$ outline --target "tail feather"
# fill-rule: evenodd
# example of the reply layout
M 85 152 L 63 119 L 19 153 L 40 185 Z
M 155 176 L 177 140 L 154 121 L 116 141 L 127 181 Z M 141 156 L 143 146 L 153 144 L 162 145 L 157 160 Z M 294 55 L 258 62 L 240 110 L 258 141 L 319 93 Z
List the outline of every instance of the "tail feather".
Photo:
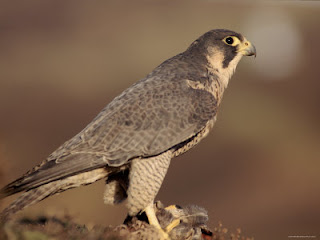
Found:
M 0 199 L 2 199 L 6 197 L 10 196 L 19 192 L 21 192 L 27 189 L 27 188 L 24 187 L 19 185 L 19 184 L 23 178 L 24 177 L 22 177 L 3 187 L 0 191 Z
M 69 177 L 64 179 L 51 182 L 38 187 L 27 191 L 19 197 L 5 209 L 0 213 L 0 218 L 2 222 L 9 220 L 12 215 L 17 212 L 44 199 L 48 197 L 57 193 L 62 192 L 66 190 L 84 185 L 90 184 L 108 176 L 110 172 L 110 168 L 100 168 L 89 172 L 85 172 L 74 176 Z
M 49 196 L 55 194 L 55 191 L 59 185 L 57 182 L 53 182 L 42 186 L 38 188 L 25 192 L 6 208 L 1 212 L 0 216 L 1 222 L 3 222 L 9 220 L 12 215 L 17 212 L 44 199 Z

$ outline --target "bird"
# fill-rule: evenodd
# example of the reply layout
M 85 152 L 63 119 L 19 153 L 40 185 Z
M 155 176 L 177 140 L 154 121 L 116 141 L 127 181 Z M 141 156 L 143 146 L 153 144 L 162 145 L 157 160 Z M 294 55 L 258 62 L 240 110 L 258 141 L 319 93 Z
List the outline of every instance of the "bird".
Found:
M 0 199 L 17 193 L 23 192 L 17 199 L 1 212 L 0 217 L 3 221 L 10 220 L 13 214 L 48 197 L 72 188 L 90 184 L 102 179 L 106 181 L 105 190 L 103 198 L 105 204 L 118 204 L 124 201 L 130 217 L 144 212 L 147 216 L 149 224 L 163 230 L 164 237 L 167 233 L 161 227 L 155 213 L 154 200 L 161 186 L 170 164 L 171 159 L 187 151 L 208 135 L 216 120 L 217 113 L 223 94 L 238 63 L 243 56 L 256 56 L 256 50 L 253 44 L 241 34 L 228 29 L 215 29 L 207 32 L 198 38 L 184 51 L 163 62 L 143 78 L 125 90 L 108 104 L 102 110 L 83 130 L 63 144 L 38 165 L 16 180 L 3 187 L 0 191 Z

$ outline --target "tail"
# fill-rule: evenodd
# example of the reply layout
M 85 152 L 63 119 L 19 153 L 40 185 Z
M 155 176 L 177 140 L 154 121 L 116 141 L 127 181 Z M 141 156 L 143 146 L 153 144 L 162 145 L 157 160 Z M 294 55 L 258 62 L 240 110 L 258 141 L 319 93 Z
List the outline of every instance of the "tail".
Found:
M 42 200 L 57 193 L 59 193 L 72 188 L 78 187 L 84 185 L 88 185 L 108 176 L 110 172 L 110 168 L 100 168 L 88 172 L 84 172 L 61 180 L 57 180 L 40 186 L 29 190 L 24 193 L 0 213 L 0 221 L 3 222 L 8 221 L 13 214 L 21 210 Z M 0 197 L 6 197 L 4 195 Z

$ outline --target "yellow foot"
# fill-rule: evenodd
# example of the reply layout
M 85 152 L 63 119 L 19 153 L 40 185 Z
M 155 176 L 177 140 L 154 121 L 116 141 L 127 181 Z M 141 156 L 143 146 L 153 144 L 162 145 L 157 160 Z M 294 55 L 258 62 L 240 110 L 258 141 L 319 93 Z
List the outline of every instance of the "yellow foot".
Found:
M 178 218 L 179 219 L 175 219 L 168 225 L 167 225 L 165 229 L 168 234 L 170 231 L 181 223 L 180 219 Z M 182 208 L 177 206 L 178 205 L 171 205 L 167 207 L 165 207 L 165 211 L 166 210 L 170 212 L 173 212 L 179 209 L 180 208 Z
M 177 207 L 177 205 L 171 205 L 167 207 L 165 207 L 165 210 L 169 210 L 167 211 L 173 210 L 175 210 L 180 207 Z
M 162 236 L 161 240 L 169 240 L 170 238 L 166 230 L 163 230 L 161 226 L 160 225 L 155 213 L 154 208 L 152 203 L 151 205 L 147 206 L 145 210 L 145 212 L 147 216 L 150 226 L 151 225 L 158 229 L 161 233 L 163 237 Z
M 180 219 L 175 219 L 168 225 L 163 230 L 157 218 L 155 213 L 153 204 L 152 204 L 148 206 L 147 206 L 145 210 L 150 226 L 151 225 L 155 227 L 162 233 L 163 237 L 164 240 L 170 239 L 169 235 L 167 234 L 169 233 L 177 226 L 181 223 Z M 178 208 L 176 205 L 172 205 L 167 207 L 164 209 L 170 212 L 176 210 L 178 210 Z
M 166 225 L 165 231 L 168 233 L 174 228 L 180 224 L 180 219 L 177 219 L 173 220 L 167 227 Z

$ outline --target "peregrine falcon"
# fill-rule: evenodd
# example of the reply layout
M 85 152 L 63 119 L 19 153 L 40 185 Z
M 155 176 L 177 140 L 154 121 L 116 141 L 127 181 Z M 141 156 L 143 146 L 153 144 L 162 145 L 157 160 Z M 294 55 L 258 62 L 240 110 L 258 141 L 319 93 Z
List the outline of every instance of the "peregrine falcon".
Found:
M 6 220 L 14 213 L 46 198 L 69 189 L 89 184 L 101 179 L 106 178 L 106 187 L 104 195 L 104 203 L 109 204 L 118 204 L 125 200 L 129 215 L 134 216 L 140 213 L 145 212 L 151 225 L 161 229 L 153 207 L 155 197 L 163 181 L 172 158 L 186 152 L 206 136 L 213 126 L 216 119 L 217 110 L 220 104 L 224 91 L 242 56 L 249 56 L 256 55 L 255 47 L 242 35 L 233 31 L 222 29 L 216 29 L 208 32 L 198 38 L 183 52 L 163 62 L 144 78 L 134 84 L 111 101 L 82 131 L 62 145 L 40 164 L 16 180 L 4 187 L 0 192 L 0 199 L 19 192 L 25 192 L 1 213 L 2 220 Z

